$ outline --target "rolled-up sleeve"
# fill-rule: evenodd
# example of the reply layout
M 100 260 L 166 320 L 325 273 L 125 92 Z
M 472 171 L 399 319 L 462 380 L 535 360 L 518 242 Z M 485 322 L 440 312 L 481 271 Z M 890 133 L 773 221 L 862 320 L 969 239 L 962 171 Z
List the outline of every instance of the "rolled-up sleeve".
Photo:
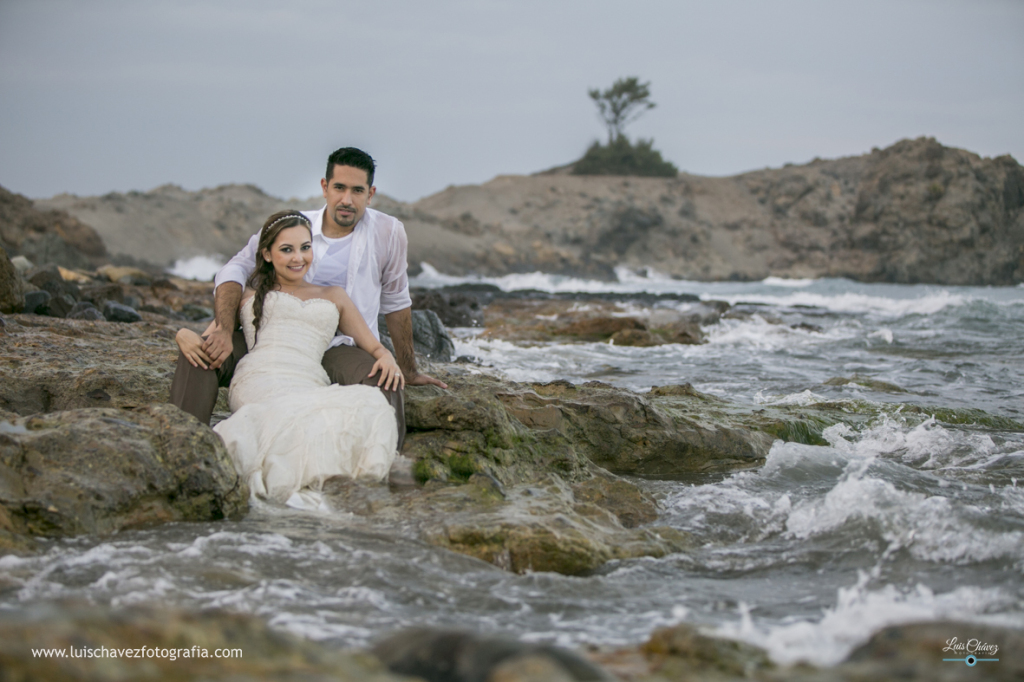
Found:
M 407 261 L 408 241 L 404 226 L 400 221 L 395 220 L 392 229 L 383 237 L 387 240 L 381 251 L 387 256 L 382 259 L 381 288 L 381 313 L 386 314 L 412 307 L 409 287 L 407 269 Z
M 247 280 L 255 268 L 255 260 L 259 237 L 259 233 L 252 236 L 246 245 L 219 270 L 214 279 L 215 289 L 225 282 L 236 282 L 244 287 Z

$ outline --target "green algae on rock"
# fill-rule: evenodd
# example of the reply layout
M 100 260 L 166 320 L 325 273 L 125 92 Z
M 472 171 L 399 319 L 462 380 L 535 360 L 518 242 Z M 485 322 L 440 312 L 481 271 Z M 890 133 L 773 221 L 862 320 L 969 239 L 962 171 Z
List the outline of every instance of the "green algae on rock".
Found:
M 545 571 L 574 575 L 590 572 L 611 560 L 648 556 L 659 557 L 691 548 L 692 540 L 686 533 L 667 527 L 640 525 L 641 520 L 656 520 L 657 506 L 631 483 L 597 470 L 592 478 L 574 486 L 552 473 L 540 480 L 507 488 L 489 475 L 475 474 L 463 485 L 448 485 L 432 482 L 422 489 L 401 491 L 339 479 L 328 480 L 324 489 L 333 507 L 357 514 L 384 525 L 402 524 L 426 542 L 485 561 L 512 572 Z

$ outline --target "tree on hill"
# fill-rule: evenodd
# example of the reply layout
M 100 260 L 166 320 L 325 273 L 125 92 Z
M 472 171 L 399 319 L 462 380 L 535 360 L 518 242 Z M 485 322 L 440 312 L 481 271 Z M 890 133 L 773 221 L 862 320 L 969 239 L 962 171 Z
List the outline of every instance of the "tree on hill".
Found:
M 592 89 L 587 92 L 598 108 L 599 116 L 608 129 L 608 145 L 603 145 L 595 141 L 580 160 L 573 165 L 573 173 L 579 175 L 620 175 L 672 177 L 678 174 L 678 169 L 671 163 L 663 159 L 658 151 L 653 148 L 653 140 L 638 139 L 635 145 L 630 142 L 624 131 L 625 126 L 656 106 L 650 99 L 650 83 L 641 83 L 636 76 L 616 80 L 611 87 L 603 91 Z
M 608 142 L 610 146 L 617 138 L 624 136 L 624 127 L 641 116 L 642 114 L 656 106 L 650 99 L 650 82 L 640 83 L 638 77 L 630 77 L 617 79 L 611 87 L 602 92 L 595 88 L 587 92 L 598 108 L 600 117 L 608 129 Z

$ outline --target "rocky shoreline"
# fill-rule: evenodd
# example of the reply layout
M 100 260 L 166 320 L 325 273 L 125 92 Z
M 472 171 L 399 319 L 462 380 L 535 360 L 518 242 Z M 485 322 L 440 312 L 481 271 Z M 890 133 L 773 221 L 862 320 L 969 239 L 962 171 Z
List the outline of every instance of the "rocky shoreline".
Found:
M 546 571 L 583 576 L 611 560 L 686 552 L 693 542 L 685 532 L 658 525 L 659 504 L 630 477 L 682 479 L 760 466 L 775 440 L 822 445 L 822 430 L 839 422 L 856 425 L 878 418 L 883 407 L 852 402 L 751 408 L 700 393 L 688 385 L 660 386 L 641 394 L 599 383 L 515 383 L 469 361 L 446 363 L 423 357 L 422 362 L 451 388 L 410 387 L 405 401 L 409 432 L 403 453 L 412 477 L 377 486 L 334 480 L 324 488 L 331 505 L 382 531 L 456 551 L 514 572 Z M 98 535 L 173 521 L 207 521 L 244 516 L 249 497 L 213 431 L 166 403 L 176 352 L 172 335 L 182 323 L 201 328 L 211 286 L 128 270 L 76 271 L 26 267 L 30 283 L 98 310 L 117 300 L 136 316 L 59 317 L 60 308 L 36 307 L 41 313 L 4 314 L 0 331 L 0 557 L 37 552 L 37 538 Z M 4 615 L 0 663 L 23 677 L 114 679 L 148 670 L 170 677 L 194 674 L 260 676 L 258 665 L 270 666 L 279 679 L 321 675 L 345 679 L 400 679 L 365 654 L 350 654 L 273 633 L 258 619 L 227 614 L 165 617 L 56 604 L 38 612 Z M 625 680 L 743 679 L 842 680 L 907 675 L 931 679 L 959 679 L 960 670 L 939 667 L 929 652 L 941 628 L 927 624 L 886 630 L 834 669 L 777 668 L 759 648 L 705 636 L 685 624 L 654 633 L 648 643 L 626 649 L 582 651 L 592 665 L 579 667 L 570 654 L 459 633 L 418 633 L 431 644 L 430 666 L 471 659 L 484 676 L 434 679 L 602 679 L 612 673 Z M 441 316 L 477 316 L 489 335 L 526 342 L 598 340 L 637 344 L 679 342 L 684 331 L 699 344 L 701 324 L 741 312 L 719 304 L 693 301 L 693 309 L 661 320 L 641 312 L 625 317 L 615 301 L 581 301 L 539 293 L 517 299 L 489 290 L 457 290 L 417 292 L 419 306 L 435 308 Z M 264 657 L 242 663 L 196 662 L 172 669 L 171 664 L 122 661 L 111 668 L 86 659 L 63 664 L 30 657 L 28 648 L 73 642 L 78 646 L 134 641 L 148 646 L 239 641 Z M 950 423 L 974 422 L 1020 430 L 1024 425 L 984 413 L 887 405 L 910 421 L 935 415 Z M 1018 674 L 1022 668 L 1010 652 L 1020 633 L 992 627 L 989 638 L 1005 644 L 1008 660 L 996 674 Z M 410 671 L 409 655 L 388 655 L 402 648 L 395 642 L 376 652 L 395 671 Z M 11 281 L 21 282 L 16 266 L 4 258 Z

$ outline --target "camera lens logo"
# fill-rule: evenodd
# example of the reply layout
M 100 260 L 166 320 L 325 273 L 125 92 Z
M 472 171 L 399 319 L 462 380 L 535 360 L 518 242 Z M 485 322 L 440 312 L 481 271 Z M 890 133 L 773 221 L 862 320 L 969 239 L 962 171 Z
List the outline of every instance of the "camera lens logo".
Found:
M 969 667 L 974 667 L 979 662 L 998 662 L 999 659 L 982 659 L 973 655 L 969 655 L 964 658 L 943 659 L 944 662 L 964 662 Z

